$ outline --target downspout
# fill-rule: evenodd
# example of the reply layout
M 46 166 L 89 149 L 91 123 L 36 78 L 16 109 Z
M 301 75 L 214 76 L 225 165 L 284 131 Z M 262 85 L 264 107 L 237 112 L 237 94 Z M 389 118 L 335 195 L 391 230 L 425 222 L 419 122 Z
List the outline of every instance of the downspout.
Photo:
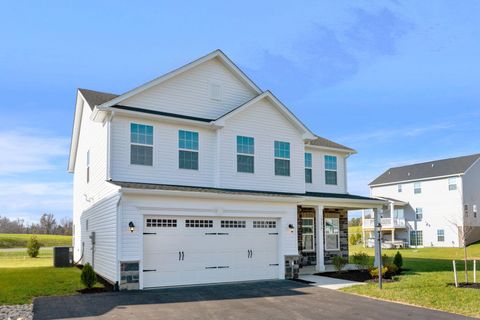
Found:
M 106 172 L 106 180 L 109 181 L 111 180 L 111 166 L 110 162 L 111 156 L 111 122 L 114 116 L 114 111 L 112 111 L 109 115 L 109 116 L 107 120 L 107 148 L 106 153 L 107 151 Z
M 120 251 L 121 242 L 121 222 L 120 205 L 123 194 L 121 190 L 120 188 L 118 200 L 116 205 L 117 211 L 116 224 L 117 222 L 117 233 L 116 237 L 117 239 L 116 244 L 117 242 L 116 251 L 116 280 L 114 288 L 115 291 L 119 291 L 120 271 L 120 256 L 121 250 Z

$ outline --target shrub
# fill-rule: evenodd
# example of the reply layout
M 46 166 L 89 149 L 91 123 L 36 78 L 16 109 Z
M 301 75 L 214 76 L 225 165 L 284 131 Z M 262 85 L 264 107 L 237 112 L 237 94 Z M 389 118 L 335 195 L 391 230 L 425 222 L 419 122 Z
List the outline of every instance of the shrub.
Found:
M 382 264 L 383 266 L 387 265 L 391 263 L 391 259 L 387 254 L 383 254 L 382 257 Z
M 371 268 L 369 271 L 370 274 L 372 278 L 378 278 L 378 267 L 374 268 Z M 387 267 L 383 267 L 382 270 L 382 277 L 385 276 L 386 272 L 388 271 Z
M 357 233 L 356 236 L 356 240 L 357 244 L 361 244 L 362 242 L 362 235 L 359 233 Z
M 358 252 L 353 255 L 352 260 L 359 270 L 366 270 L 368 269 L 370 265 L 370 261 L 369 257 L 366 253 L 362 252 Z
M 40 244 L 36 236 L 32 236 L 29 240 L 27 244 L 27 253 L 30 257 L 34 258 L 38 256 L 40 248 Z
M 92 288 L 95 283 L 96 283 L 97 279 L 96 280 L 96 275 L 93 268 L 92 267 L 89 263 L 86 263 L 83 268 L 82 270 L 81 277 L 81 282 L 88 288 Z
M 395 264 L 391 263 L 393 264 L 389 264 L 385 265 L 385 268 L 387 268 L 386 276 L 391 278 L 392 277 L 397 274 L 398 268 Z
M 393 262 L 393 264 L 397 266 L 398 269 L 401 269 L 403 265 L 403 259 L 401 254 L 398 250 L 394 257 Z
M 352 245 L 352 246 L 357 244 L 356 234 L 351 234 L 349 238 L 349 244 Z
M 343 269 L 348 262 L 349 261 L 341 256 L 335 256 L 333 259 L 333 263 L 336 271 L 339 272 Z

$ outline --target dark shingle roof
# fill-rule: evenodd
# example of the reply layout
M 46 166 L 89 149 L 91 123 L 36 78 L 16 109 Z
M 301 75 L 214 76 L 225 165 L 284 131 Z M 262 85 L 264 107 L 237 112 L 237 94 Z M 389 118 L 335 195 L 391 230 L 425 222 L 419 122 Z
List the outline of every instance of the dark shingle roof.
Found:
M 311 140 L 306 144 L 309 145 L 318 146 L 332 148 L 345 150 L 351 152 L 356 152 L 355 150 L 340 144 L 327 139 L 317 136 L 317 138 L 313 140 Z
M 199 192 L 223 194 L 242 195 L 254 195 L 278 197 L 303 197 L 301 196 L 324 198 L 352 199 L 355 200 L 373 200 L 378 201 L 378 199 L 355 195 L 348 194 L 326 193 L 311 192 L 301 193 L 293 193 L 269 191 L 247 190 L 234 189 L 207 187 L 186 186 L 178 185 L 157 184 L 151 183 L 125 182 L 119 181 L 108 181 L 111 183 L 118 186 L 131 189 L 154 190 L 185 191 L 183 192 Z
M 475 154 L 471 155 L 452 158 L 432 161 L 410 165 L 399 167 L 390 168 L 370 183 L 369 185 L 373 185 L 391 183 L 402 181 L 415 180 L 459 174 L 463 174 L 476 160 L 480 158 L 480 154 Z
M 86 100 L 92 110 L 96 106 L 111 100 L 119 96 L 119 95 L 108 93 L 101 92 L 87 89 L 78 89 Z

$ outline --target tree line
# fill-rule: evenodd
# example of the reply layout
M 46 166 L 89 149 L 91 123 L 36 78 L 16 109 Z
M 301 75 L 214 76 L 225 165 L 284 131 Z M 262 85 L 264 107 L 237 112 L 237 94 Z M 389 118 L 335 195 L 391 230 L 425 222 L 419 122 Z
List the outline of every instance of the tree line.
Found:
M 0 233 L 25 234 L 41 234 L 64 235 L 72 235 L 72 228 L 73 224 L 71 219 L 63 218 L 59 221 L 55 218 L 54 214 L 48 213 L 43 213 L 38 223 L 32 223 L 28 224 L 22 219 L 9 219 L 8 217 L 4 217 L 0 216 Z

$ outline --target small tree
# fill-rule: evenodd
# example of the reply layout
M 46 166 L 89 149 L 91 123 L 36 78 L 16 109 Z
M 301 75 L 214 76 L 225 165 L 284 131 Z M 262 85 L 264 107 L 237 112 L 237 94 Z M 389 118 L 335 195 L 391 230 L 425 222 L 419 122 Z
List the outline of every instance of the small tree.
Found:
M 472 218 L 472 215 L 469 215 L 469 207 L 466 203 L 463 209 L 462 217 L 461 221 L 446 219 L 458 232 L 458 236 L 460 244 L 463 248 L 464 258 L 464 268 L 465 282 L 469 284 L 468 273 L 468 261 L 467 248 L 469 240 L 473 234 L 474 230 Z
M 36 236 L 32 236 L 29 240 L 27 244 L 27 253 L 30 257 L 34 258 L 38 256 L 40 248 L 40 244 Z
M 399 270 L 402 268 L 403 264 L 403 258 L 400 252 L 398 250 L 394 257 L 393 262 L 394 266 L 395 264 Z
M 337 273 L 340 273 L 348 262 L 348 260 L 339 255 L 335 256 L 334 255 L 333 262 L 334 266 Z
M 88 263 L 86 263 L 83 268 L 82 270 L 81 277 L 81 282 L 88 288 L 92 288 L 96 282 L 97 281 L 96 276 L 96 275 L 92 266 Z
M 370 266 L 370 260 L 368 254 L 367 254 L 363 252 L 358 252 L 353 255 L 352 260 L 359 270 L 367 270 Z
M 382 265 L 384 266 L 391 263 L 391 257 L 389 257 L 386 253 L 382 255 Z

